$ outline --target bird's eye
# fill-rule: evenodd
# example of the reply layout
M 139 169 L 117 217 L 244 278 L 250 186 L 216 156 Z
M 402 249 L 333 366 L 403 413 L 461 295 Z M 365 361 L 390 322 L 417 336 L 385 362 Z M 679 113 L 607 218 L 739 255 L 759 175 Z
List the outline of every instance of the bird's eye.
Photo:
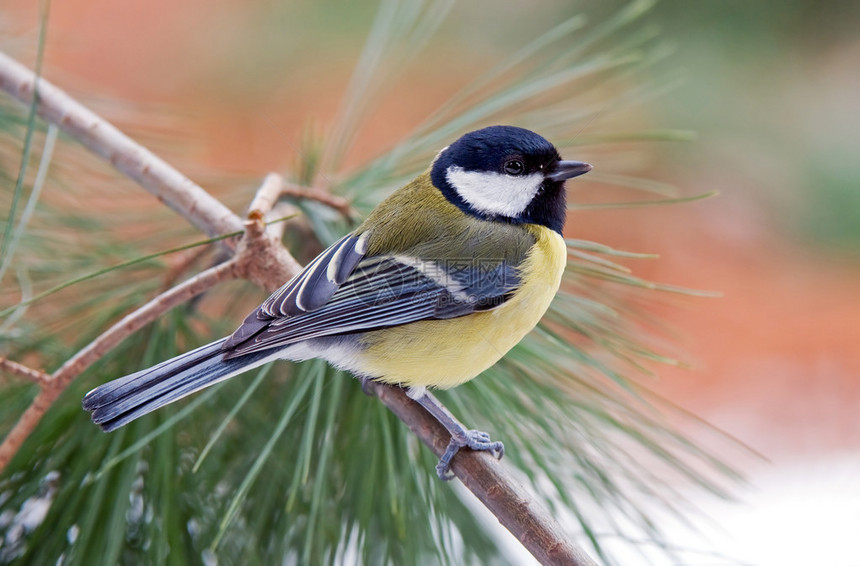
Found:
M 504 170 L 506 174 L 514 176 L 519 176 L 524 172 L 525 168 L 524 164 L 520 161 L 515 159 L 511 159 L 504 163 Z

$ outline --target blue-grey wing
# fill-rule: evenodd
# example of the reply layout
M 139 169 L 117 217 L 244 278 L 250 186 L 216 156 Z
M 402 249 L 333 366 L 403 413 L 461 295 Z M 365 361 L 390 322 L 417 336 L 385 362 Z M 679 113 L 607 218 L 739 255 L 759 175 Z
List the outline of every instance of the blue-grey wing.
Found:
M 364 255 L 366 238 L 348 234 L 330 246 L 312 261 L 299 273 L 274 293 L 246 318 L 242 325 L 226 340 L 222 347 L 226 352 L 257 334 L 273 320 L 284 317 L 294 317 L 319 308 L 327 303 L 341 284 L 345 282 Z
M 407 256 L 363 256 L 363 241 L 349 235 L 322 253 L 297 276 L 264 302 L 224 344 L 225 357 L 230 358 L 319 337 L 379 329 L 421 320 L 452 318 L 499 306 L 513 294 L 521 283 L 516 268 L 503 261 L 478 262 L 472 259 L 440 261 L 421 260 Z
M 300 273 L 268 298 L 261 306 L 262 311 L 270 317 L 294 316 L 317 309 L 326 304 L 341 284 L 345 282 L 364 255 L 365 249 L 365 238 L 349 234 L 328 248 L 303 269 Z

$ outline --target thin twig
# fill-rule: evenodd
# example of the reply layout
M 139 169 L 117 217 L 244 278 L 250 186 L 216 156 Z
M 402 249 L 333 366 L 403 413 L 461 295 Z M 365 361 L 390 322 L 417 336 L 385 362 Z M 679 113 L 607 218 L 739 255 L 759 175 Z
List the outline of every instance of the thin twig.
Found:
M 259 217 L 261 220 L 266 214 L 272 210 L 275 204 L 282 193 L 284 185 L 283 177 L 276 173 L 269 173 L 264 179 L 260 187 L 257 191 L 249 207 L 248 219 Z
M 78 375 L 129 336 L 147 324 L 153 321 L 168 311 L 209 289 L 218 283 L 238 277 L 237 260 L 233 259 L 204 271 L 159 295 L 123 318 L 72 357 L 56 371 L 52 375 L 52 382 L 63 386 L 74 377 Z
M 220 202 L 177 170 L 121 132 L 117 128 L 76 101 L 44 79 L 38 79 L 37 115 L 48 121 L 56 124 L 66 133 L 109 162 L 124 174 L 135 181 L 210 237 L 241 230 L 242 226 L 239 218 Z M 32 72 L 0 51 L 0 88 L 24 104 L 32 104 L 36 78 Z
M 265 218 L 275 205 L 283 182 L 281 176 L 271 172 L 264 180 L 253 199 L 246 219 L 243 224 L 245 232 L 238 251 L 237 269 L 240 276 L 253 282 L 269 292 L 273 292 L 300 271 L 302 267 L 284 247 L 280 240 L 266 230 Z
M 42 371 L 34 369 L 14 361 L 1 357 L 0 358 L 0 368 L 20 377 L 22 377 L 37 383 L 41 384 L 50 380 L 50 375 Z
M 310 187 L 302 187 L 291 184 L 284 184 L 280 195 L 300 199 L 314 200 L 336 210 L 346 218 L 352 218 L 355 213 L 349 201 L 342 197 L 330 193 L 321 189 Z
M 275 173 L 269 173 L 255 196 L 254 200 L 249 208 L 249 217 L 255 210 L 266 211 L 271 210 L 276 202 L 281 197 L 290 197 L 296 199 L 313 200 L 321 203 L 339 212 L 346 218 L 350 218 L 355 214 L 349 201 L 342 197 L 332 194 L 326 190 L 314 187 L 305 187 L 285 182 L 281 176 Z
M 125 339 L 169 310 L 183 303 L 220 282 L 237 276 L 237 261 L 231 260 L 205 271 L 158 296 L 122 319 L 77 353 L 51 375 L 40 378 L 41 390 L 0 445 L 0 472 L 4 469 L 26 439 L 38 424 L 42 417 L 71 381 Z M 19 375 L 32 378 L 34 370 L 4 359 L 3 367 L 9 369 Z

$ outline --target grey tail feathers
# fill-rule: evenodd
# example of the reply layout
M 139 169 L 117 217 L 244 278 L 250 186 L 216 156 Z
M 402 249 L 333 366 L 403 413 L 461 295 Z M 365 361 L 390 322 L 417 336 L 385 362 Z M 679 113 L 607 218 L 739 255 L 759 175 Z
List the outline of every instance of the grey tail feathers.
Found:
M 99 386 L 88 393 L 83 400 L 83 408 L 91 413 L 92 420 L 108 433 L 150 412 L 190 394 L 240 373 L 247 371 L 277 357 L 272 351 L 258 352 L 226 360 L 222 348 L 225 339 L 221 339 L 147 369 L 134 373 Z

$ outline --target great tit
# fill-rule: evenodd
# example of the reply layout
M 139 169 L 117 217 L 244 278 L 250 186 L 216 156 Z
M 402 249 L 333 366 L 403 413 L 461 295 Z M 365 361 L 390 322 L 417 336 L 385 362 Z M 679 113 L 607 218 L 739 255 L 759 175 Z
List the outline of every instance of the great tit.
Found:
M 559 287 L 567 256 L 562 233 L 566 215 L 564 181 L 592 170 L 588 163 L 562 160 L 553 144 L 530 130 L 509 126 L 492 126 L 466 134 L 437 154 L 429 169 L 382 201 L 358 228 L 332 245 L 252 312 L 232 335 L 157 365 L 101 385 L 85 395 L 83 406 L 101 428 L 108 432 L 177 399 L 276 359 L 301 360 L 320 358 L 361 378 L 401 385 L 451 432 L 452 439 L 436 470 L 443 480 L 451 477 L 449 462 L 461 447 L 488 451 L 501 458 L 503 445 L 482 432 L 466 429 L 427 392 L 427 388 L 449 388 L 471 380 L 499 360 L 539 322 Z

